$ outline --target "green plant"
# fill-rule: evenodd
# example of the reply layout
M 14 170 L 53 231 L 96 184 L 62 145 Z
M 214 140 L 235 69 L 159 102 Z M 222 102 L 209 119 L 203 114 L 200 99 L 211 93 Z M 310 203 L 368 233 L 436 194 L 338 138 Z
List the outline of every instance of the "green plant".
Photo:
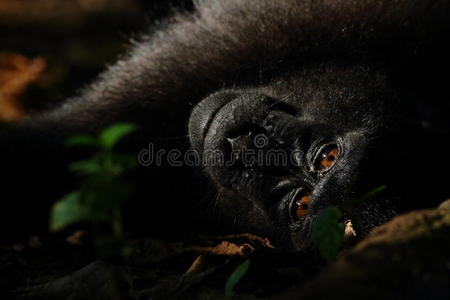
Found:
M 312 230 L 312 239 L 314 243 L 318 249 L 321 256 L 324 259 L 328 262 L 331 262 L 336 256 L 342 246 L 344 238 L 344 234 L 345 226 L 340 220 L 342 215 L 339 209 L 334 206 L 330 206 L 325 209 L 321 212 L 313 223 Z
M 97 136 L 82 135 L 73 137 L 68 140 L 67 145 L 71 147 L 78 146 L 87 146 L 95 149 L 93 156 L 88 159 L 72 163 L 69 167 L 71 171 L 77 174 L 80 179 L 80 184 L 78 189 L 68 194 L 53 205 L 51 210 L 50 229 L 56 231 L 72 223 L 82 221 L 104 222 L 110 225 L 114 236 L 118 238 L 122 238 L 122 222 L 121 209 L 124 202 L 131 197 L 133 190 L 133 185 L 123 177 L 136 167 L 137 163 L 134 157 L 113 152 L 114 147 L 121 138 L 135 130 L 136 126 L 126 123 L 118 123 L 105 129 Z
M 373 199 L 378 196 L 384 191 L 386 190 L 387 186 L 385 185 L 381 185 L 371 190 L 358 199 L 358 203 L 360 204 L 371 201 Z
M 346 210 L 351 210 L 364 204 L 372 200 L 376 197 L 383 193 L 387 188 L 387 186 L 385 185 L 381 185 L 374 188 L 363 195 L 359 197 L 355 198 L 349 199 L 344 203 L 344 206 Z
M 229 277 L 226 283 L 224 293 L 225 293 L 225 297 L 229 299 L 233 297 L 234 295 L 234 289 L 236 285 L 247 272 L 249 268 L 250 264 L 250 260 L 247 259 L 235 269 Z
M 322 211 L 313 223 L 312 230 L 312 239 L 322 258 L 328 262 L 332 262 L 341 248 L 344 241 L 345 224 L 340 221 L 342 214 L 339 208 L 331 205 Z M 350 211 L 363 204 L 370 201 L 381 193 L 387 188 L 384 184 L 371 190 L 359 198 L 348 200 L 343 206 L 343 210 Z

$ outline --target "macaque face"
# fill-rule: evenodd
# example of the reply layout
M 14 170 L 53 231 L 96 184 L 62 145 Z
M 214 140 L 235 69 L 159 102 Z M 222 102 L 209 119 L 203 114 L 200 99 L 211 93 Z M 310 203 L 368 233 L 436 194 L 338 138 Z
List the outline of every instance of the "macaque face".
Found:
M 206 157 L 204 168 L 207 174 L 218 186 L 220 199 L 226 211 L 234 211 L 236 222 L 254 232 L 259 232 L 295 249 L 308 249 L 311 245 L 311 227 L 314 220 L 324 208 L 332 205 L 339 206 L 356 197 L 359 190 L 355 186 L 361 177 L 379 131 L 379 126 L 385 113 L 377 95 L 381 93 L 369 79 L 367 74 L 359 74 L 352 70 L 327 69 L 316 71 L 314 75 L 310 73 L 283 75 L 261 86 L 222 90 L 208 97 L 196 106 L 190 118 L 190 135 L 193 148 Z

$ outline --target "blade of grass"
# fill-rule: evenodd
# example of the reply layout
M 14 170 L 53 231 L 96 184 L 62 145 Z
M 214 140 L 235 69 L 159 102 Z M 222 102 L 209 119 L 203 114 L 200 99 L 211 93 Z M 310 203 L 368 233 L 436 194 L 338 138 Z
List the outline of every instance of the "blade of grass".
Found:
M 242 264 L 237 267 L 229 277 L 226 283 L 225 288 L 225 297 L 229 299 L 233 297 L 234 295 L 234 289 L 236 285 L 246 273 L 248 271 L 250 264 L 250 260 L 246 259 Z

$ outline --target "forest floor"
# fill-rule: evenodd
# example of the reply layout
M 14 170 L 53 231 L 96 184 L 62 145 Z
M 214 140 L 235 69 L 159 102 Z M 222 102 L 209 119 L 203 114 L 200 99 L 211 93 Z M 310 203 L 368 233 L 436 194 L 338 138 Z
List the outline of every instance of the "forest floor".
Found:
M 439 209 L 415 211 L 396 217 L 391 221 L 374 229 L 366 238 L 340 252 L 334 261 L 327 265 L 318 256 L 287 252 L 273 247 L 267 239 L 248 234 L 213 237 L 194 235 L 182 241 L 172 241 L 152 239 L 127 240 L 126 254 L 119 259 L 103 258 L 88 231 L 80 230 L 39 237 L 35 235 L 26 241 L 2 246 L 0 250 L 0 299 L 224 299 L 233 297 L 240 299 L 446 299 L 450 294 L 450 202 L 446 201 Z

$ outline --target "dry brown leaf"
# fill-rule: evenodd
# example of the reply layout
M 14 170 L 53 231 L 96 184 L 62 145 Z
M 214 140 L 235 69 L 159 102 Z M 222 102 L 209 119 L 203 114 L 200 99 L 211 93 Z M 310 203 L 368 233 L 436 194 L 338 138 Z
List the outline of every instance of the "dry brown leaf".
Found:
M 37 80 L 42 72 L 46 68 L 46 63 L 44 59 L 39 57 L 33 59 L 29 59 L 19 54 L 9 53 L 0 53 L 0 121 L 8 121 L 20 119 L 24 116 L 24 110 L 21 104 L 20 99 L 28 86 Z

